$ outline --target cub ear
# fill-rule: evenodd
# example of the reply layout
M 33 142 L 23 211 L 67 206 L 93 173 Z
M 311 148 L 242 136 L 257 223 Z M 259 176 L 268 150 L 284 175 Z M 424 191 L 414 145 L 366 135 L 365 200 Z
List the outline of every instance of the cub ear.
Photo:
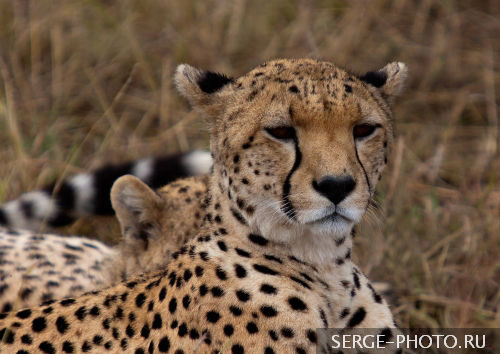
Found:
M 134 247 L 135 250 L 147 250 L 152 237 L 161 233 L 161 228 L 160 221 L 164 203 L 163 199 L 159 196 L 149 187 L 135 176 L 129 175 L 125 175 L 116 180 L 111 189 L 111 201 L 120 225 L 124 244 L 128 247 Z
M 390 105 L 393 103 L 395 98 L 399 95 L 403 88 L 407 77 L 408 71 L 406 64 L 399 62 L 393 62 L 376 71 L 371 71 L 366 73 L 359 78 L 361 80 L 377 88 L 381 94 L 387 101 Z
M 230 92 L 228 89 L 235 80 L 225 75 L 199 69 L 186 64 L 182 64 L 177 67 L 175 75 L 175 83 L 177 88 L 181 95 L 188 99 L 188 100 L 193 107 L 204 114 L 210 119 L 215 119 L 221 115 L 228 101 L 227 99 Z

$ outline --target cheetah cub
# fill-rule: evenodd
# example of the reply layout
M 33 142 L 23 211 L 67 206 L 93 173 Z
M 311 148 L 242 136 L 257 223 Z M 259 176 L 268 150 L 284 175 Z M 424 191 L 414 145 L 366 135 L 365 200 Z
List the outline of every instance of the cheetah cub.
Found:
M 173 260 L 160 272 L 148 274 L 95 293 L 1 316 L 0 326 L 4 340 L 1 349 L 6 352 L 101 352 L 105 350 L 136 353 L 151 352 L 314 353 L 319 346 L 315 328 L 363 325 L 364 314 L 350 311 L 357 292 L 357 272 L 350 259 L 352 242 L 350 234 L 353 227 L 363 216 L 385 163 L 392 140 L 390 105 L 402 86 L 406 75 L 406 66 L 401 63 L 392 63 L 378 71 L 357 77 L 329 63 L 308 59 L 270 61 L 236 80 L 181 64 L 175 76 L 178 89 L 209 122 L 214 166 L 203 207 L 206 211 L 204 221 L 192 239 L 173 256 Z M 391 336 L 391 329 L 386 328 L 383 335 Z M 116 183 L 111 195 L 120 190 Z

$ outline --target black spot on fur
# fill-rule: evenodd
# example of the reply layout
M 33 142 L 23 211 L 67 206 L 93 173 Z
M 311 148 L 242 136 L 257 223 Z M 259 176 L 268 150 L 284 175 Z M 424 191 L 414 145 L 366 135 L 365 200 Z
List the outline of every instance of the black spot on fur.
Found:
M 211 292 L 214 297 L 220 297 L 224 295 L 224 293 L 223 289 L 217 286 L 213 287 L 212 286 Z
M 344 308 L 340 314 L 340 317 L 341 319 L 344 318 L 349 315 L 350 311 L 350 309 L 348 308 Z
M 162 318 L 160 314 L 158 313 L 157 313 L 154 315 L 154 319 L 152 325 L 152 329 L 161 329 L 162 325 Z
M 220 314 L 218 312 L 214 311 L 209 311 L 208 313 L 207 311 L 206 317 L 207 321 L 211 322 L 212 323 L 216 323 L 220 318 Z
M 177 308 L 177 301 L 175 297 L 171 299 L 169 303 L 169 311 L 171 314 L 175 313 L 175 312 Z
M 137 307 L 140 308 L 141 308 L 144 303 L 146 299 L 146 297 L 144 293 L 141 293 L 137 295 L 135 301 Z
M 311 288 L 307 283 L 300 279 L 293 276 L 290 276 L 290 279 L 296 282 L 302 286 L 308 289 L 312 289 Z
M 272 255 L 265 254 L 264 257 L 268 260 L 269 260 L 282 264 L 283 262 L 278 258 Z
M 64 341 L 63 344 L 62 348 L 63 352 L 68 353 L 73 353 L 75 351 L 74 346 L 71 342 L 67 341 Z
M 208 289 L 206 285 L 204 284 L 202 284 L 199 289 L 200 296 L 202 296 L 202 297 L 206 295 L 208 291 Z
M 216 73 L 209 71 L 205 71 L 202 75 L 198 80 L 198 85 L 203 92 L 210 94 L 219 91 L 223 87 L 228 84 L 235 81 L 231 78 L 230 78 L 223 74 Z
M 290 306 L 293 310 L 299 311 L 303 311 L 307 310 L 307 305 L 299 298 L 294 296 L 288 298 L 288 302 Z
M 310 342 L 315 343 L 317 342 L 317 335 L 315 330 L 310 329 L 308 330 L 307 331 L 307 338 L 308 338 Z
M 25 319 L 31 316 L 31 312 L 32 313 L 30 309 L 26 309 L 26 310 L 19 311 L 16 315 L 16 317 L 23 319 Z
M 382 297 L 378 294 L 370 283 L 368 283 L 368 286 L 372 293 L 373 298 L 376 303 L 382 303 Z
M 97 345 L 101 345 L 103 340 L 103 337 L 99 335 L 95 335 L 93 338 L 93 343 Z
M 189 333 L 190 338 L 194 340 L 199 338 L 199 332 L 195 329 L 191 329 Z
M 246 326 L 246 328 L 249 334 L 254 334 L 258 332 L 258 326 L 253 322 L 248 322 Z
M 46 321 L 45 317 L 38 317 L 34 319 L 32 323 L 32 329 L 33 331 L 38 333 L 43 331 L 46 327 Z
M 227 279 L 227 275 L 225 271 L 219 266 L 216 269 L 216 276 L 221 280 L 225 280 Z
M 254 264 L 253 267 L 255 270 L 261 273 L 269 275 L 277 275 L 280 273 L 264 265 Z
M 197 277 L 201 277 L 203 275 L 204 271 L 204 269 L 202 267 L 198 266 L 196 266 L 195 269 L 195 273 Z
M 69 324 L 63 316 L 59 316 L 56 321 L 56 326 L 59 333 L 63 334 L 68 330 L 69 326 Z
M 178 331 L 178 335 L 181 337 L 185 336 L 188 332 L 186 323 L 182 323 L 179 327 Z
M 183 303 L 183 307 L 186 309 L 188 309 L 191 302 L 191 299 L 189 295 L 185 295 L 183 298 L 182 303 Z
M 168 337 L 166 336 L 164 336 L 159 342 L 158 346 L 158 350 L 161 352 L 168 352 L 170 348 L 170 341 Z
M 131 338 L 135 335 L 135 331 L 134 330 L 131 326 L 130 324 L 128 325 L 127 326 L 125 331 L 128 337 Z
M 360 282 L 359 277 L 354 271 L 353 274 L 353 280 L 355 285 L 357 289 L 360 289 L 361 286 Z
M 83 320 L 86 316 L 86 308 L 83 306 L 81 307 L 75 311 L 75 316 L 79 319 L 77 320 L 83 321 Z
M 208 253 L 206 252 L 200 252 L 199 254 L 201 259 L 204 261 L 208 261 L 209 260 Z
M 384 72 L 378 71 L 374 72 L 370 71 L 359 77 L 360 80 L 373 86 L 379 88 L 383 86 L 386 83 L 387 79 L 387 74 Z
M 92 348 L 92 347 L 88 341 L 85 341 L 82 345 L 82 351 L 85 352 L 89 352 Z M 123 349 L 126 349 L 127 345 L 127 341 L 122 340 L 122 341 L 121 345 Z
M 363 307 L 359 307 L 349 320 L 347 324 L 347 327 L 353 327 L 360 324 L 364 319 L 366 315 L 366 312 L 364 308 Z
M 328 327 L 328 322 L 326 316 L 326 315 L 323 309 L 320 308 L 319 313 L 320 313 L 320 317 L 324 326 L 324 328 L 328 328 L 329 326 Z
M 28 334 L 26 334 L 21 337 L 21 342 L 25 344 L 32 344 L 32 337 Z
M 240 345 L 240 344 L 237 344 L 233 345 L 231 349 L 232 353 L 233 354 L 244 354 L 244 350 L 243 346 Z
M 229 337 L 234 333 L 234 327 L 230 324 L 228 324 L 224 326 L 223 330 L 225 335 Z M 233 347 L 234 349 L 234 346 Z
M 55 353 L 55 349 L 51 343 L 47 341 L 44 341 L 40 343 L 39 348 L 43 353 L 51 354 Z
M 227 247 L 224 241 L 218 241 L 217 244 L 220 250 L 224 252 L 226 252 L 227 251 Z
M 161 291 L 160 289 L 159 297 L 159 301 L 161 302 L 165 299 L 166 295 L 166 287 L 162 287 Z
M 130 289 L 133 289 L 137 284 L 137 282 L 133 281 L 126 283 L 126 287 Z
M 238 222 L 244 225 L 246 225 L 246 222 L 244 218 L 236 209 L 232 208 L 230 210 L 232 214 L 236 219 Z
M 142 328 L 141 331 L 141 335 L 142 337 L 147 339 L 148 338 L 150 333 L 150 329 L 148 325 L 149 324 L 145 324 Z
M 277 290 L 274 286 L 265 283 L 261 285 L 260 290 L 262 292 L 266 294 L 273 294 L 271 295 L 277 294 Z
M 299 93 L 299 91 L 296 85 L 293 85 L 289 87 L 289 91 L 293 93 L 297 93 L 295 94 Z
M 236 306 L 230 306 L 229 308 L 231 312 L 234 316 L 238 316 L 242 315 L 243 312 L 242 309 Z
M 61 305 L 65 307 L 68 306 L 69 306 L 74 303 L 75 303 L 75 299 L 71 299 L 71 298 L 69 299 L 65 299 L 61 301 L 60 302 Z
M 287 327 L 283 327 L 280 332 L 281 332 L 282 335 L 287 338 L 293 338 L 294 336 L 294 332 L 291 328 Z
M 94 307 L 93 306 L 89 312 L 92 316 L 98 316 L 100 315 L 100 311 L 99 307 L 95 306 Z
M 236 293 L 237 298 L 241 301 L 243 302 L 247 302 L 250 298 L 250 294 L 248 292 L 241 290 L 237 290 Z
M 239 248 L 235 248 L 236 253 L 240 256 L 242 257 L 249 258 L 251 257 L 251 254 L 248 252 Z
M 261 246 L 265 246 L 267 245 L 269 241 L 263 237 L 259 235 L 253 234 L 249 234 L 249 240 L 254 243 Z
M 235 264 L 235 272 L 238 278 L 243 278 L 247 276 L 247 272 L 245 268 L 242 266 L 238 264 Z
M 261 306 L 260 310 L 262 314 L 266 317 L 273 317 L 277 316 L 277 311 L 274 307 L 267 305 L 263 305 L 265 306 Z

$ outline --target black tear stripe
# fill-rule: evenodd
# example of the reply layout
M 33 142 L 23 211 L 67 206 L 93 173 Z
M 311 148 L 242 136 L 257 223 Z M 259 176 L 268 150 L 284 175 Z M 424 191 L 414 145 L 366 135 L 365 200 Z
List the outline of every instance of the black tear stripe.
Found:
M 367 173 L 364 166 L 361 161 L 359 157 L 358 151 L 356 145 L 355 147 L 355 153 L 357 160 L 361 167 L 364 173 L 365 177 L 369 189 L 370 195 L 370 199 L 371 197 L 372 190 L 371 186 Z
M 291 187 L 290 180 L 294 172 L 297 170 L 300 165 L 302 157 L 301 151 L 300 151 L 298 138 L 294 130 L 292 138 L 294 144 L 295 150 L 295 160 L 293 165 L 285 180 L 283 187 L 283 193 L 282 200 L 283 202 L 282 206 L 282 210 L 290 219 L 295 220 L 296 218 L 296 213 L 289 199 L 290 191 Z

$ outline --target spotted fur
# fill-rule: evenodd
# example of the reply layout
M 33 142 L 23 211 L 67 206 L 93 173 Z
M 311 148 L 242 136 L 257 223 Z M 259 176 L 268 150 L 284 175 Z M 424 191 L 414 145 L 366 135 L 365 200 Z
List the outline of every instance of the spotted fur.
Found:
M 38 305 L 46 301 L 78 296 L 84 293 L 108 287 L 137 274 L 157 270 L 172 260 L 172 253 L 194 235 L 202 220 L 201 196 L 205 196 L 208 182 L 206 175 L 195 178 L 181 179 L 158 190 L 157 194 L 141 183 L 141 195 L 133 199 L 123 198 L 127 204 L 119 205 L 123 234 L 121 242 L 115 248 L 93 239 L 88 238 L 37 233 L 25 230 L 4 229 L 0 227 L 0 313 Z M 173 230 L 183 230 L 174 234 Z
M 210 177 L 209 190 L 202 206 L 206 215 L 195 236 L 173 255 L 173 261 L 160 272 L 147 274 L 99 292 L 1 316 L 0 326 L 4 340 L 1 349 L 7 352 L 17 351 L 68 352 L 78 351 L 101 352 L 107 349 L 113 352 L 226 352 L 303 353 L 326 349 L 314 333 L 314 328 L 362 326 L 367 311 L 360 307 L 347 314 L 362 285 L 360 274 L 351 261 L 351 230 L 364 213 L 384 165 L 392 141 L 391 118 L 389 103 L 402 85 L 407 69 L 402 63 L 392 63 L 380 70 L 386 77 L 385 83 L 376 87 L 329 63 L 306 60 L 280 60 L 267 63 L 235 80 L 218 79 L 214 85 L 207 85 L 207 73 L 183 64 L 177 70 L 176 81 L 180 91 L 196 108 L 207 116 L 212 134 L 211 148 L 214 158 L 214 171 Z M 134 177 L 123 177 L 113 186 L 112 199 L 122 199 Z M 362 124 L 377 127 L 361 138 L 355 133 Z M 382 328 L 379 333 L 394 333 L 388 328 Z

